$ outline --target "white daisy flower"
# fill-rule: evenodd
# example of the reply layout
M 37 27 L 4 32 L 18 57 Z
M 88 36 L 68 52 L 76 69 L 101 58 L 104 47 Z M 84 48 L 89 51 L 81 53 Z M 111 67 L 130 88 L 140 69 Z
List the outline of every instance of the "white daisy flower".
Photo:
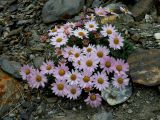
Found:
M 97 25 L 96 21 L 91 20 L 85 23 L 85 28 L 89 31 L 96 31 L 98 27 L 98 23 Z
M 59 34 L 56 36 L 51 38 L 51 44 L 55 46 L 55 47 L 59 47 L 63 45 L 65 45 L 68 40 L 68 38 L 63 34 Z
M 88 31 L 84 29 L 79 28 L 74 31 L 73 32 L 74 35 L 79 38 L 83 39 L 84 37 L 88 38 Z

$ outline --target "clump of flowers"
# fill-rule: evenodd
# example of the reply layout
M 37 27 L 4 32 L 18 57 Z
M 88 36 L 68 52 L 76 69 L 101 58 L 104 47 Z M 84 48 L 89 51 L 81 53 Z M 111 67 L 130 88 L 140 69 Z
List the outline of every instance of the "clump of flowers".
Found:
M 128 63 L 123 59 L 115 56 L 112 52 L 117 52 L 123 48 L 125 44 L 125 40 L 113 24 L 101 22 L 102 19 L 106 19 L 112 16 L 117 16 L 117 15 L 104 8 L 100 7 L 101 8 L 95 8 L 95 13 L 88 13 L 85 18 L 79 21 L 75 22 L 69 22 L 63 25 L 58 25 L 49 30 L 50 44 L 55 48 L 55 52 L 57 56 L 58 62 L 51 60 L 45 61 L 39 69 L 34 69 L 32 66 L 26 65 L 23 66 L 20 73 L 25 81 L 26 80 L 31 88 L 43 88 L 47 85 L 48 81 L 48 76 L 52 78 L 49 82 L 52 83 L 50 86 L 53 93 L 58 96 L 68 98 L 73 100 L 77 99 L 81 96 L 86 97 L 84 102 L 92 107 L 96 107 L 100 106 L 102 101 L 101 92 L 106 89 L 111 85 L 119 89 L 119 90 L 123 90 L 129 83 L 129 79 L 127 73 L 129 69 Z M 85 92 L 89 96 L 83 96 Z

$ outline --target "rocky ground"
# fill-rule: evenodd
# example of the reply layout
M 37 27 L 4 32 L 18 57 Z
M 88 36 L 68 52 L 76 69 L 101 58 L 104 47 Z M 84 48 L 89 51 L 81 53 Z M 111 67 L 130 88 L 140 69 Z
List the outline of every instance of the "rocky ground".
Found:
M 7 87 L 4 99 L 0 97 L 0 118 L 3 120 L 68 120 L 72 119 L 79 120 L 151 120 L 160 120 L 160 90 L 157 88 L 160 83 L 160 57 L 160 40 L 155 40 L 154 33 L 160 32 L 160 22 L 156 14 L 155 8 L 151 11 L 146 11 L 146 7 L 150 10 L 149 7 L 153 8 L 152 0 L 148 0 L 139 11 L 136 11 L 139 4 L 136 4 L 133 8 L 129 6 L 133 11 L 136 16 L 136 21 L 131 17 L 122 17 L 117 24 L 118 24 L 118 28 L 129 41 L 134 45 L 135 51 L 129 58 L 128 61 L 131 67 L 131 73 L 133 84 L 133 91 L 130 91 L 132 95 L 124 102 L 118 105 L 112 106 L 104 101 L 102 107 L 97 109 L 93 109 L 87 106 L 80 100 L 74 101 L 70 101 L 63 98 L 59 98 L 53 95 L 52 96 L 42 91 L 31 90 L 26 83 L 22 81 L 18 72 L 18 71 L 22 64 L 31 64 L 37 67 L 46 59 L 50 58 L 51 54 L 48 48 L 50 47 L 48 43 L 47 30 L 54 24 L 48 24 L 57 19 L 63 18 L 65 20 L 69 17 L 69 19 L 74 20 L 79 18 L 78 15 L 74 18 L 70 18 L 72 15 L 68 15 L 63 16 L 60 15 L 53 19 L 49 18 L 44 19 L 43 14 L 50 14 L 43 11 L 48 8 L 42 9 L 47 0 L 0 0 L 0 66 L 2 70 L 0 70 L 0 82 L 4 83 Z M 88 0 L 87 5 L 90 6 L 96 6 L 101 3 L 95 0 L 92 5 L 92 0 Z M 3 86 L 0 86 L 0 95 L 3 95 Z M 3 71 L 5 71 L 13 76 L 10 76 Z M 83 6 L 82 2 L 79 7 Z M 19 82 L 13 82 L 17 80 Z

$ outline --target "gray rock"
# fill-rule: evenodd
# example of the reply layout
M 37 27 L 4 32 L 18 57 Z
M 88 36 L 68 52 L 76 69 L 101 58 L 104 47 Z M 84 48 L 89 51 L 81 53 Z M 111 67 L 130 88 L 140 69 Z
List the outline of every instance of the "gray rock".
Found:
M 77 14 L 82 8 L 84 4 L 84 0 L 49 0 L 44 6 L 42 12 L 42 16 L 44 24 L 45 23 L 49 23 L 53 22 L 57 20 L 61 20 L 66 18 L 65 17 L 71 16 Z
M 20 74 L 19 73 L 21 66 L 21 64 L 20 63 L 15 61 L 11 61 L 7 59 L 2 59 L 0 63 L 0 65 L 3 71 L 4 71 L 10 74 L 14 77 L 17 78 L 21 78 Z
M 44 58 L 42 57 L 35 57 L 37 58 L 33 59 L 34 66 L 37 68 L 41 68 L 40 67 L 44 61 Z
M 160 85 L 160 56 L 159 58 L 160 54 L 160 50 L 158 49 L 151 49 L 149 50 L 139 49 L 134 52 L 134 53 L 129 56 L 128 61 L 130 68 L 130 74 L 134 83 L 137 83 L 149 86 L 153 86 Z
M 125 102 L 128 98 L 129 100 L 129 98 L 132 94 L 132 87 L 133 86 L 129 85 L 125 87 L 126 88 L 120 91 L 119 89 L 118 89 L 112 86 L 111 86 L 108 88 L 102 91 L 101 94 L 103 99 L 108 102 L 109 105 L 115 105 Z
M 107 112 L 104 110 L 99 112 L 95 114 L 94 114 L 91 120 L 113 120 L 113 117 L 111 112 Z
M 99 7 L 102 3 L 102 1 L 98 0 L 94 0 L 92 4 L 93 9 L 95 7 Z
M 3 120 L 12 120 L 14 119 L 10 117 L 7 117 L 3 118 Z

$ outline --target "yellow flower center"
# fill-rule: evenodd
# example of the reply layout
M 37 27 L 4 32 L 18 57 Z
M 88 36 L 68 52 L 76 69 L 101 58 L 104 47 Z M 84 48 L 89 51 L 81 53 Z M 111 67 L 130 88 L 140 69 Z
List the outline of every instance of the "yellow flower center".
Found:
M 57 89 L 59 90 L 63 90 L 64 89 L 64 85 L 62 83 L 58 83 L 60 84 L 57 84 Z
M 49 70 L 51 70 L 52 66 L 51 65 L 47 65 L 46 69 Z
M 78 61 L 78 65 L 81 65 L 81 63 L 82 62 Z
M 87 48 L 87 52 L 91 52 L 92 50 L 92 48 Z
M 36 81 L 38 82 L 42 81 L 42 77 L 39 75 L 36 76 Z
M 76 90 L 77 89 L 73 88 L 69 91 L 73 94 L 76 94 Z
M 104 82 L 105 81 L 101 78 L 98 78 L 98 82 L 99 84 L 103 84 Z
M 79 32 L 78 35 L 83 37 L 85 35 L 84 32 Z
M 107 29 L 106 33 L 108 34 L 112 34 L 112 31 L 109 29 Z
M 58 38 L 57 37 L 56 42 L 62 42 L 62 38 Z
M 119 44 L 119 39 L 118 38 L 114 38 L 114 44 L 117 44 L 115 45 Z
M 26 75 L 29 75 L 30 74 L 30 70 L 28 69 L 26 69 L 25 72 Z
M 120 85 L 121 84 L 123 83 L 123 79 L 122 78 L 118 78 L 117 81 Z
M 87 60 L 86 63 L 87 66 L 90 67 L 94 64 L 93 63 L 92 60 Z
M 98 51 L 97 54 L 98 57 L 101 58 L 103 57 L 103 52 L 102 51 Z
M 94 95 L 90 95 L 90 99 L 93 101 L 96 100 L 96 95 L 92 94 Z
M 90 28 L 94 28 L 94 25 L 92 24 L 89 25 Z
M 54 32 L 57 32 L 57 29 L 54 28 L 50 31 Z
M 67 54 L 72 55 L 72 50 L 71 50 L 67 52 L 69 53 Z
M 62 76 L 65 74 L 65 71 L 62 69 L 59 70 L 59 75 Z
M 80 55 L 80 53 L 75 53 L 74 57 L 75 56 L 77 59 Z
M 87 76 L 86 75 L 83 79 L 83 81 L 87 83 L 88 82 L 90 81 L 90 78 Z
M 122 66 L 121 65 L 117 65 L 116 68 L 118 71 L 122 71 Z
M 107 68 L 111 67 L 111 62 L 107 61 L 106 61 L 105 65 Z
M 77 77 L 75 74 L 73 74 L 70 76 L 71 80 L 75 81 Z

